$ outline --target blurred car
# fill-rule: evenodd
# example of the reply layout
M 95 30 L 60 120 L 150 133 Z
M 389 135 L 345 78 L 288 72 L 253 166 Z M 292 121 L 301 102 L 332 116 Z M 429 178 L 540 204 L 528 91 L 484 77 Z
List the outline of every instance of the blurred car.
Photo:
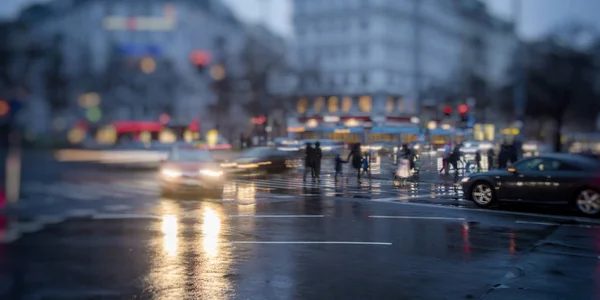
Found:
M 235 175 L 248 175 L 261 174 L 259 175 L 274 173 L 283 172 L 292 167 L 293 162 L 296 158 L 289 152 L 283 151 L 270 147 L 258 147 L 256 148 L 252 148 L 241 153 L 236 159 L 231 162 L 222 163 L 221 166 L 227 169 L 228 172 Z
M 297 140 L 288 139 L 282 138 L 277 138 L 273 140 L 273 144 L 277 149 L 281 151 L 294 152 L 297 154 L 301 152 L 302 148 L 303 145 L 301 141 Z
M 160 169 L 160 187 L 163 194 L 182 192 L 204 191 L 214 193 L 222 193 L 224 182 L 224 173 L 221 167 L 213 158 L 208 150 L 191 147 L 174 147 L 169 153 L 167 158 L 161 162 Z
M 465 198 L 474 202 L 481 207 L 489 207 L 501 201 L 509 201 L 548 204 L 570 204 L 581 213 L 587 215 L 596 215 L 600 213 L 600 162 L 583 156 L 566 154 L 549 154 L 525 159 L 518 162 L 511 168 L 472 174 L 462 179 L 462 186 Z

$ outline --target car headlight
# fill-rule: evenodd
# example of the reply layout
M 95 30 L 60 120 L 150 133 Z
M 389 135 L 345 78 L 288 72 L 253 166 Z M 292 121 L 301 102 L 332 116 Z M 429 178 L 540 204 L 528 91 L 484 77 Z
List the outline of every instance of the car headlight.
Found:
M 229 168 L 238 166 L 237 165 L 237 163 L 221 163 L 220 166 L 224 168 Z
M 162 168 L 161 173 L 164 177 L 176 178 L 181 176 L 182 175 L 180 171 L 179 170 L 169 169 L 163 169 Z
M 471 179 L 469 177 L 465 177 L 460 181 L 463 183 L 465 183 L 469 181 Z
M 213 177 L 219 177 L 224 173 L 221 171 L 217 171 L 213 170 L 203 169 L 204 170 L 200 170 L 199 172 L 201 175 Z
M 257 168 L 259 167 L 259 164 L 255 163 L 251 164 L 238 164 L 238 168 L 246 169 Z

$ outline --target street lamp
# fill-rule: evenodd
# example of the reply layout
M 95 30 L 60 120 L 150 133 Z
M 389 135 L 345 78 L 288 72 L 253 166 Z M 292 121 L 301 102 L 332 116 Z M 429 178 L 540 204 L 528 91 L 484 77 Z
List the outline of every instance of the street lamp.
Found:
M 146 57 L 142 59 L 140 65 L 141 69 L 144 74 L 149 74 L 153 73 L 156 69 L 156 63 L 154 59 L 150 57 Z

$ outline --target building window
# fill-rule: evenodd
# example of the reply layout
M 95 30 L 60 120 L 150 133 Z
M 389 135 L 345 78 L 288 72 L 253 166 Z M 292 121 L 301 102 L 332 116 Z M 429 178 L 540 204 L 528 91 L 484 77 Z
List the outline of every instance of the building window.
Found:
M 387 98 L 386 107 L 386 112 L 388 113 L 392 113 L 394 111 L 394 107 L 395 101 L 393 97 L 389 97 Z
M 368 113 L 371 111 L 372 105 L 372 100 L 371 96 L 361 96 L 359 99 L 359 110 L 362 112 Z
M 328 99 L 328 108 L 329 112 L 333 113 L 338 111 L 339 107 L 339 101 L 337 97 L 333 96 Z
M 317 97 L 314 104 L 314 109 L 316 113 L 320 113 L 322 110 L 324 105 L 325 99 L 322 97 Z
M 346 113 L 350 111 L 352 108 L 352 102 L 353 102 L 351 97 L 344 97 L 342 100 L 342 111 Z
M 398 98 L 397 101 L 397 108 L 399 112 L 403 113 L 405 112 L 405 108 L 404 99 L 402 98 Z
M 368 74 L 364 73 L 363 72 L 361 80 L 363 85 L 368 85 L 369 80 L 368 79 Z
M 306 111 L 308 106 L 308 101 L 306 98 L 302 98 L 298 100 L 297 107 L 297 111 L 299 114 L 303 114 L 307 112 Z

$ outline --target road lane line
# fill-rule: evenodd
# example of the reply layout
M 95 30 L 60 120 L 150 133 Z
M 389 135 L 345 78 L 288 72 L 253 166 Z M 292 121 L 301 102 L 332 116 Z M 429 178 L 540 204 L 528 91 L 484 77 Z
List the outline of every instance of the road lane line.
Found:
M 235 218 L 322 218 L 325 216 L 323 215 L 231 215 L 228 217 Z
M 96 213 L 96 210 L 90 209 L 72 209 L 65 212 L 64 215 L 68 217 L 85 217 L 90 216 Z
M 519 221 L 519 220 L 514 223 L 523 224 L 541 225 L 546 226 L 559 226 L 561 225 L 557 223 L 547 222 L 542 222 L 524 221 Z
M 100 213 L 102 214 L 97 214 L 93 216 L 93 219 L 101 220 L 120 219 L 161 219 L 161 216 L 144 214 L 118 214 Z
M 413 199 L 422 198 L 428 197 L 426 198 L 431 198 L 431 192 L 427 194 L 403 195 L 394 197 L 380 198 L 376 198 L 371 200 L 374 201 L 383 202 L 398 201 L 409 200 Z
M 385 202 L 388 203 L 398 205 L 402 205 L 418 207 L 435 208 L 451 210 L 469 211 L 476 212 L 480 212 L 493 214 L 516 215 L 518 216 L 535 217 L 550 219 L 574 221 L 585 223 L 596 224 L 600 224 L 600 220 L 586 219 L 587 218 L 550 215 L 532 213 L 518 212 L 504 211 L 500 210 L 486 209 L 463 207 L 449 206 L 445 204 L 432 204 L 426 203 L 404 202 Z
M 374 216 L 369 216 L 369 218 L 388 219 L 411 219 L 432 220 L 448 220 L 463 221 L 467 220 L 465 218 L 461 218 L 441 217 L 429 217 L 409 216 L 384 216 L 376 215 Z
M 385 242 L 364 242 L 342 241 L 232 241 L 231 244 L 323 244 L 346 245 L 370 245 L 391 246 L 393 243 Z

